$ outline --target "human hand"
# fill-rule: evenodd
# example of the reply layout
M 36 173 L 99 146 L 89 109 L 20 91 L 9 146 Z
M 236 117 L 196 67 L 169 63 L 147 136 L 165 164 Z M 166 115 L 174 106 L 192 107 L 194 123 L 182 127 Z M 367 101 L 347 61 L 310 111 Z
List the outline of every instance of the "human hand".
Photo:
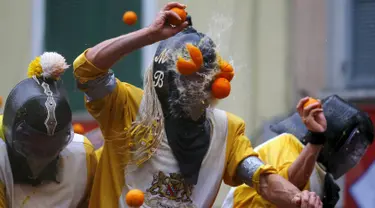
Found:
M 321 106 L 320 100 L 319 99 L 319 103 L 315 103 L 310 105 L 305 108 L 304 109 L 304 105 L 309 99 L 309 97 L 304 97 L 306 98 L 301 99 L 298 104 L 296 108 L 304 123 L 309 131 L 313 132 L 322 133 L 326 131 L 327 127 L 327 122 L 322 109 Z
M 174 35 L 181 31 L 188 26 L 188 22 L 187 21 L 177 26 L 172 26 L 166 22 L 169 20 L 167 19 L 171 17 L 181 20 L 181 19 L 178 14 L 169 10 L 175 7 L 182 8 L 180 9 L 185 9 L 186 7 L 185 5 L 175 2 L 170 2 L 161 10 L 155 19 L 153 23 L 149 26 L 150 34 L 150 38 L 155 42 L 163 40 L 173 36 Z
M 317 196 L 315 192 L 311 192 L 306 190 L 302 192 L 297 194 L 296 194 L 292 201 L 293 205 L 294 203 L 296 207 L 301 208 L 322 208 L 323 206 L 323 204 L 319 196 Z

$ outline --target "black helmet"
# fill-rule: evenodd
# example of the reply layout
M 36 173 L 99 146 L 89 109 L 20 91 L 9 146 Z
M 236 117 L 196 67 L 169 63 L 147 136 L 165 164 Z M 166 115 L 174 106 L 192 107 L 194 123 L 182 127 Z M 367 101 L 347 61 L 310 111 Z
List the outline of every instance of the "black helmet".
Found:
M 328 173 L 331 173 L 335 180 L 337 179 L 354 167 L 360 160 L 366 151 L 369 145 L 373 142 L 374 134 L 373 124 L 369 116 L 365 113 L 336 95 L 333 95 L 326 98 L 322 101 L 323 110 L 327 121 L 327 129 L 324 134 L 326 139 L 324 146 L 319 155 L 318 160 L 325 168 Z M 277 124 L 271 126 L 271 130 L 278 134 L 285 133 L 290 133 L 299 138 L 303 144 L 307 144 L 309 140 L 310 134 L 297 112 L 296 113 Z
M 42 75 L 38 76 L 35 75 L 18 83 L 11 91 L 7 98 L 4 109 L 3 121 L 2 125 L 8 150 L 12 154 L 16 154 L 18 158 L 23 157 L 28 163 L 29 168 L 33 173 L 36 178 L 42 169 L 57 157 L 62 150 L 71 140 L 73 136 L 72 125 L 72 113 L 68 101 L 66 93 L 61 80 Z M 45 56 L 47 60 L 45 65 L 53 65 L 55 58 L 61 58 L 60 55 L 50 53 Z M 65 70 L 66 65 L 58 65 L 57 68 L 62 71 Z M 52 58 L 48 58 L 52 54 Z
M 181 96 L 181 90 L 178 90 L 182 85 L 185 89 L 191 87 L 190 91 L 194 91 L 195 95 L 194 97 L 200 97 L 201 100 L 205 100 L 209 91 L 211 83 L 215 77 L 205 77 L 206 80 L 203 81 L 204 74 L 213 73 L 218 70 L 216 46 L 210 38 L 204 34 L 197 31 L 191 25 L 171 38 L 161 41 L 155 53 L 153 65 L 153 80 L 155 89 L 164 112 L 167 116 L 171 112 L 180 115 L 179 111 L 184 109 L 180 106 L 194 105 L 194 99 L 191 95 L 186 97 Z M 190 55 L 187 49 L 187 44 L 193 46 L 200 51 L 203 61 L 197 68 L 197 73 L 190 75 L 184 75 L 179 72 L 176 66 L 178 58 L 181 57 L 188 59 Z M 192 88 L 196 86 L 196 90 Z

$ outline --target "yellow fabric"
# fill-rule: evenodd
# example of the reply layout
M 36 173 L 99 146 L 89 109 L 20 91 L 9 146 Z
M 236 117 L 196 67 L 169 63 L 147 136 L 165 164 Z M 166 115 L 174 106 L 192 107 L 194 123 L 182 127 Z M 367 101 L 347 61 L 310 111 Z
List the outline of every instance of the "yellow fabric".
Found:
M 271 165 L 277 169 L 277 173 L 283 177 L 288 180 L 288 169 L 290 166 L 296 159 L 302 151 L 303 145 L 299 142 L 297 138 L 290 134 L 282 134 L 276 138 L 271 140 L 267 142 L 257 150 L 260 158 L 267 164 Z M 247 207 L 251 208 L 266 207 L 276 207 L 269 202 L 263 199 L 256 191 L 256 190 L 246 185 L 241 185 L 235 189 L 233 197 L 233 207 Z M 309 183 L 305 186 L 304 190 L 309 190 Z
M 96 156 L 98 160 L 99 161 L 101 157 L 103 150 L 103 146 L 101 147 L 95 151 Z
M 89 207 L 119 207 L 119 200 L 124 184 L 125 186 L 124 175 L 124 168 L 128 160 L 129 156 L 123 149 L 127 145 L 127 141 L 120 139 L 116 139 L 119 132 L 123 132 L 124 128 L 129 127 L 136 117 L 143 94 L 142 90 L 131 85 L 117 80 L 117 85 L 112 93 L 101 99 L 89 102 L 86 102 L 86 107 L 89 112 L 98 122 L 104 138 L 104 144 L 99 153 L 100 158 L 93 185 L 91 195 Z M 109 70 L 102 70 L 97 68 L 86 59 L 84 51 L 74 62 L 74 74 L 78 81 L 83 82 L 94 79 L 105 74 Z
M 118 134 L 123 131 L 124 128 L 129 127 L 136 118 L 138 110 L 143 94 L 142 90 L 131 85 L 117 80 L 117 85 L 115 89 L 112 93 L 101 99 L 89 102 L 86 102 L 86 107 L 89 112 L 98 122 L 102 132 L 105 141 L 103 147 L 97 150 L 95 154 L 99 157 L 99 162 L 95 177 L 90 200 L 90 207 L 118 207 L 122 189 L 125 184 L 124 174 L 124 170 L 129 158 L 129 154 L 123 151 L 128 142 L 121 139 L 116 139 Z M 237 117 L 227 112 L 228 122 L 228 128 L 226 154 L 226 161 L 223 179 L 226 184 L 234 186 L 242 184 L 236 177 L 236 170 L 239 163 L 248 156 L 257 156 L 251 146 L 249 139 L 244 135 L 245 129 L 244 121 Z M 84 52 L 74 61 L 74 74 L 77 80 L 83 83 L 89 80 L 93 80 L 105 74 L 108 70 L 99 69 L 87 60 Z M 275 170 L 268 166 L 261 170 L 265 173 L 271 173 Z
M 259 156 L 253 149 L 250 141 L 245 135 L 245 122 L 240 118 L 230 113 L 227 113 L 228 121 L 228 140 L 226 156 L 226 160 L 227 162 L 224 175 L 224 182 L 228 185 L 233 186 L 237 186 L 242 184 L 242 182 L 236 178 L 236 171 L 239 164 L 242 160 L 250 156 Z M 262 171 L 258 173 L 273 173 L 276 171 L 270 166 L 265 167 L 261 167 Z M 254 181 L 255 185 L 259 185 L 259 180 Z M 258 179 L 260 175 L 258 174 Z

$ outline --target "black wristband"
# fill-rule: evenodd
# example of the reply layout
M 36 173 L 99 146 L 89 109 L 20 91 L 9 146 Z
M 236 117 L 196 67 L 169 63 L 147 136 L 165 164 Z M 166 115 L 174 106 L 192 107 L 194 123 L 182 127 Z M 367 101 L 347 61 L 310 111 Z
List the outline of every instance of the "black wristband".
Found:
M 308 142 L 314 145 L 322 145 L 324 144 L 326 140 L 324 132 L 313 132 L 309 131 L 309 135 Z

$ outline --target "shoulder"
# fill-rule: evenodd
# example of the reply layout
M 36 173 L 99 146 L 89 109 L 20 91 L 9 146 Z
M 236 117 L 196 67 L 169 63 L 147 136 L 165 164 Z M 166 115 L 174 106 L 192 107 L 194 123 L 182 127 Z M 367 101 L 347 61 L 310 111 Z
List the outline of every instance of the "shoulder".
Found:
M 237 126 L 245 126 L 245 121 L 240 117 L 232 113 L 228 112 L 226 112 L 226 113 L 228 120 L 228 124 L 234 125 Z
M 231 113 L 217 108 L 213 108 L 212 111 L 212 112 L 215 116 L 216 117 L 220 117 L 226 119 L 228 123 L 228 125 L 244 125 L 245 123 L 243 119 L 236 115 Z
M 121 82 L 121 81 L 117 79 L 117 81 L 119 85 L 122 90 L 126 90 L 128 93 L 130 95 L 134 97 L 138 97 L 139 99 L 142 98 L 143 94 L 143 89 L 140 88 L 136 86 L 126 82 Z
M 220 111 L 224 112 L 226 117 L 228 129 L 228 135 L 232 135 L 232 136 L 244 134 L 245 128 L 245 121 L 240 117 L 232 113 L 226 111 L 220 110 Z
M 93 154 L 95 149 L 91 142 L 84 136 L 83 135 L 74 133 L 74 134 L 73 138 L 71 142 L 66 148 L 67 149 L 71 152 L 75 154 Z

